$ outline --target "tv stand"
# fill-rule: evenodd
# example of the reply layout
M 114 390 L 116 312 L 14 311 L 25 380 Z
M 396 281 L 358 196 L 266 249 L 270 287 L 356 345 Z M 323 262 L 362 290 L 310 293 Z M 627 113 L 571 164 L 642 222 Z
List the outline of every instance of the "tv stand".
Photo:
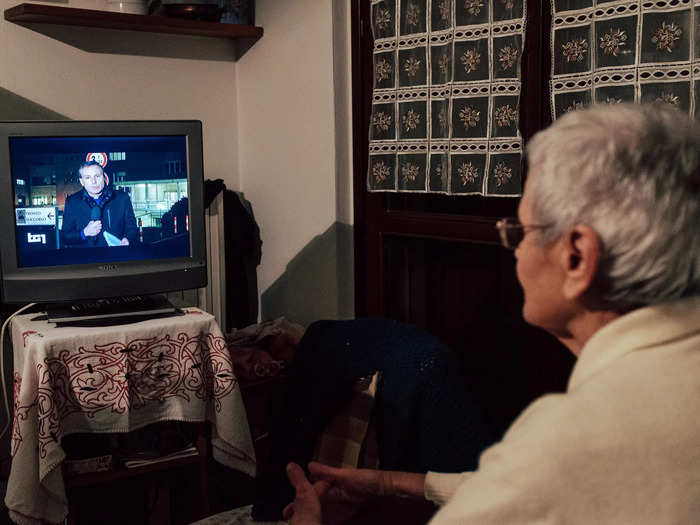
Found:
M 14 351 L 13 372 L 15 395 L 11 466 L 6 498 L 11 517 L 16 512 L 42 522 L 61 523 L 68 511 L 68 523 L 191 523 L 210 515 L 210 470 L 213 460 L 248 476 L 253 476 L 256 468 L 254 449 L 242 397 L 224 337 L 213 316 L 197 308 L 186 308 L 184 315 L 104 328 L 67 328 L 34 318 L 36 313 L 15 315 L 10 326 Z M 150 432 L 127 433 L 167 421 L 181 421 L 199 425 L 185 433 L 195 443 L 199 454 L 141 466 L 127 467 L 117 452 L 125 450 L 155 452 L 156 448 Z M 61 467 L 64 459 L 94 458 L 80 465 L 96 471 L 68 477 Z M 159 444 L 171 443 L 165 433 Z M 101 435 L 100 439 L 89 439 L 86 434 Z M 43 479 L 37 472 L 49 472 Z
M 149 295 L 147 296 L 130 296 L 88 300 L 70 303 L 58 303 L 47 305 L 46 312 L 48 321 L 56 324 L 87 325 L 93 326 L 100 325 L 121 324 L 139 321 L 156 317 L 176 315 L 181 312 L 162 295 Z

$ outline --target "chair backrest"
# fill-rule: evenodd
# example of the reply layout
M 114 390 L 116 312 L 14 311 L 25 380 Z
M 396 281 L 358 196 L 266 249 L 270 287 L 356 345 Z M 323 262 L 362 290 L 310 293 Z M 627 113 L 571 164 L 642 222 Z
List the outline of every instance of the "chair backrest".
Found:
M 378 463 L 376 436 L 376 428 L 374 414 L 375 397 L 380 371 L 359 380 L 354 387 L 353 394 L 346 404 L 336 413 L 328 424 L 316 443 L 313 459 L 322 463 L 337 467 L 376 468 Z

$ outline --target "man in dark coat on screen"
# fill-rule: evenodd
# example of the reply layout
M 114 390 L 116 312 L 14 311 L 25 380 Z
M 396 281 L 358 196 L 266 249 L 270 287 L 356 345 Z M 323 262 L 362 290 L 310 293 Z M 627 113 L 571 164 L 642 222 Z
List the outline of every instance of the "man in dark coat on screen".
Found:
M 107 180 L 102 166 L 94 161 L 82 163 L 78 170 L 80 184 L 83 188 L 66 199 L 61 230 L 61 245 L 68 247 L 101 247 L 118 244 L 124 246 L 134 243 L 138 237 L 138 230 L 130 197 L 124 191 L 115 189 L 106 184 Z M 114 243 L 107 243 L 107 233 L 115 239 Z

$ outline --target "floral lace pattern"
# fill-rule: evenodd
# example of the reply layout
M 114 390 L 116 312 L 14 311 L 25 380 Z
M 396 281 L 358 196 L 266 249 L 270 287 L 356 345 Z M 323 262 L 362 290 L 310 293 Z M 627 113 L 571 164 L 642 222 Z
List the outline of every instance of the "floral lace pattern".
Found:
M 386 60 L 382 59 L 377 61 L 375 65 L 375 73 L 374 71 L 375 79 L 376 84 L 390 78 L 391 71 L 392 65 Z
M 565 112 L 567 113 L 579 110 L 584 108 L 584 104 L 583 102 L 575 101 L 570 104 L 570 105 L 566 107 Z
M 392 116 L 383 112 L 377 112 L 372 117 L 372 124 L 378 132 L 384 132 L 388 131 L 392 123 Z
M 499 107 L 495 109 L 494 115 L 497 125 L 503 127 L 510 126 L 517 121 L 518 116 L 516 110 L 509 105 L 505 105 Z
M 467 0 L 464 2 L 464 6 L 468 13 L 472 15 L 477 15 L 481 12 L 481 8 L 485 6 L 481 0 Z
M 498 52 L 498 60 L 502 70 L 506 70 L 510 68 L 515 64 L 518 57 L 518 50 L 509 45 L 502 47 Z
M 404 183 L 412 182 L 416 180 L 419 172 L 419 166 L 415 164 L 409 163 L 404 164 L 401 170 L 401 172 Z
M 656 98 L 655 102 L 659 102 L 663 103 L 668 104 L 675 107 L 679 107 L 680 103 L 680 98 L 672 93 L 666 92 L 662 92 L 660 97 Z
M 441 74 L 446 75 L 448 72 L 450 63 L 450 59 L 449 54 L 445 53 L 438 58 L 438 67 Z
M 373 41 L 373 62 L 374 86 L 369 123 L 369 159 L 366 178 L 368 191 L 381 192 L 433 192 L 451 195 L 471 195 L 517 197 L 521 195 L 522 157 L 522 139 L 519 128 L 521 85 L 521 65 L 525 36 L 527 1 L 517 0 L 368 0 Z
M 657 2 L 644 2 L 640 0 L 609 0 L 590 3 L 586 0 L 553 1 L 551 34 L 552 68 L 550 81 L 552 118 L 597 103 L 615 104 L 624 102 L 668 104 L 691 116 L 700 116 L 700 70 L 698 66 L 698 18 L 700 11 L 696 2 L 661 0 Z
M 620 53 L 622 47 L 626 46 L 627 36 L 626 31 L 619 29 L 612 29 L 600 38 L 600 47 L 605 54 L 616 56 Z
M 476 110 L 477 109 L 467 106 L 459 111 L 459 118 L 463 125 L 468 128 L 476 126 L 480 119 L 480 111 Z
M 407 113 L 402 117 L 402 121 L 404 126 L 405 131 L 411 131 L 416 129 L 421 120 L 420 114 L 413 110 L 414 109 L 409 109 Z
M 387 30 L 393 22 L 392 18 L 391 13 L 388 9 L 381 8 L 377 10 L 375 17 L 375 27 L 382 30 Z
M 387 180 L 390 175 L 391 171 L 389 167 L 382 160 L 372 166 L 372 174 L 376 182 L 380 184 Z
M 496 182 L 497 186 L 501 186 L 507 183 L 511 179 L 512 175 L 512 169 L 508 167 L 503 163 L 500 162 L 496 164 L 494 172 Z
M 479 174 L 478 170 L 471 162 L 461 163 L 458 169 L 458 173 L 461 180 L 462 185 L 465 186 L 476 181 Z
M 443 132 L 447 130 L 448 126 L 447 116 L 447 112 L 445 108 L 441 108 L 438 113 L 438 122 L 440 127 Z
M 657 46 L 657 49 L 671 53 L 675 47 L 676 43 L 681 37 L 683 32 L 676 24 L 672 23 L 667 24 L 666 22 L 662 22 L 662 25 L 653 34 L 650 41 Z
M 464 66 L 464 71 L 468 74 L 476 70 L 479 66 L 481 62 L 481 54 L 475 50 L 470 49 L 460 56 L 460 61 Z
M 403 69 L 406 71 L 409 77 L 414 77 L 420 68 L 421 64 L 419 60 L 414 57 L 410 57 L 404 61 Z
M 579 62 L 583 60 L 588 51 L 588 42 L 583 39 L 579 39 L 566 42 L 562 47 L 562 53 L 565 58 L 567 62 L 577 61 Z
M 447 22 L 450 20 L 451 6 L 451 0 L 441 0 L 438 6 L 439 11 L 441 20 Z
M 421 14 L 421 10 L 419 6 L 415 3 L 409 2 L 406 14 L 406 20 L 408 25 L 414 27 L 418 25 L 418 19 Z

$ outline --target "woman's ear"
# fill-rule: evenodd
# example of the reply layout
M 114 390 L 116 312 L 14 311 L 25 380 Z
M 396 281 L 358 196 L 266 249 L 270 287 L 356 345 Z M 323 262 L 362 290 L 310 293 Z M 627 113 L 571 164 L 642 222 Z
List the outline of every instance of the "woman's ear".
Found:
M 564 272 L 563 294 L 566 298 L 572 300 L 582 297 L 591 286 L 594 280 L 599 267 L 601 243 L 597 234 L 591 227 L 584 225 L 577 225 L 570 229 L 563 239 L 563 250 L 562 265 Z

